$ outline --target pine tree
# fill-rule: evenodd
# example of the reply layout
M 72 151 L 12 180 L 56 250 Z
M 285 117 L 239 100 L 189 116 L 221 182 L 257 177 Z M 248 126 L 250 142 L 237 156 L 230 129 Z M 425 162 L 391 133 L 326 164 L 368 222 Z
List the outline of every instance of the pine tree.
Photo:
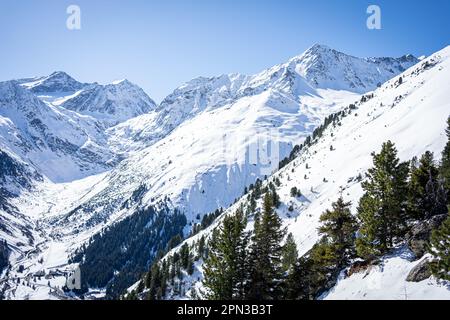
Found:
M 220 227 L 215 229 L 209 242 L 209 252 L 208 257 L 205 262 L 203 284 L 208 289 L 207 298 L 213 300 L 222 300 L 243 299 L 243 289 L 248 274 L 245 263 L 246 249 L 249 235 L 244 231 L 247 223 L 246 219 L 240 207 L 234 215 L 225 217 Z
M 162 277 L 161 270 L 158 263 L 154 263 L 151 268 L 150 274 L 151 272 L 150 279 L 149 289 L 148 296 L 149 300 L 152 300 L 157 298 L 157 293 L 158 289 L 162 286 Z
M 298 252 L 296 244 L 293 237 L 292 233 L 289 233 L 286 239 L 286 242 L 283 247 L 282 252 L 282 267 L 283 271 L 289 273 L 294 266 L 297 261 L 298 257 Z
M 356 239 L 355 244 L 358 256 L 368 259 L 378 256 L 382 254 L 382 249 L 379 242 L 382 232 L 382 226 L 384 222 L 379 218 L 378 209 L 380 205 L 378 200 L 365 193 L 359 200 L 358 212 L 357 216 L 359 221 L 359 228 L 358 232 L 360 236 Z
M 430 242 L 430 251 L 433 255 L 434 259 L 431 264 L 431 269 L 434 275 L 439 278 L 450 281 L 450 218 L 449 216 L 437 230 L 433 231 Z
M 383 144 L 380 154 L 373 154 L 373 159 L 374 167 L 369 169 L 367 175 L 368 181 L 363 182 L 362 186 L 365 192 L 364 196 L 360 199 L 360 203 L 358 209 L 358 218 L 361 225 L 359 234 L 361 234 L 357 241 L 357 250 L 359 255 L 365 258 L 369 258 L 373 254 L 378 254 L 383 253 L 393 247 L 395 240 L 399 237 L 403 236 L 406 231 L 406 216 L 407 178 L 409 170 L 409 163 L 400 163 L 397 157 L 397 151 L 394 145 L 390 140 Z
M 282 242 L 285 236 L 286 230 L 282 228 L 281 220 L 278 215 L 273 209 L 272 197 L 269 191 L 264 196 L 263 208 L 262 215 L 255 218 L 254 235 L 252 239 L 251 254 L 251 277 L 248 287 L 248 298 L 257 300 L 276 299 L 281 296 L 281 282 L 283 279 L 283 273 L 281 256 L 282 250 Z
M 291 188 L 290 193 L 291 197 L 300 197 L 302 195 L 300 190 L 296 187 L 295 186 Z
M 279 208 L 280 204 L 280 200 L 279 196 L 276 191 L 274 187 L 271 192 L 272 198 L 272 202 L 275 208 Z
M 312 266 L 312 261 L 306 257 L 302 257 L 297 260 L 294 266 L 292 272 L 289 273 L 285 282 L 285 292 L 284 299 L 293 300 L 306 300 L 312 298 L 310 294 L 312 285 L 310 278 Z
M 194 272 L 194 263 L 193 259 L 191 255 L 189 255 L 189 257 L 186 270 L 188 274 L 188 275 L 192 275 Z
M 414 160 L 412 161 L 411 170 L 411 175 L 409 183 L 408 206 L 409 214 L 416 220 L 422 220 L 437 214 L 441 214 L 446 212 L 446 196 L 443 190 L 443 185 L 439 180 L 439 172 L 434 162 L 434 157 L 432 152 L 426 151 L 420 159 L 419 164 L 416 165 Z
M 198 242 L 198 252 L 199 258 L 203 258 L 205 255 L 205 237 L 202 235 Z
M 345 202 L 341 195 L 336 202 L 332 203 L 332 210 L 327 210 L 321 215 L 320 219 L 321 225 L 318 229 L 319 233 L 324 236 L 327 242 L 338 258 L 337 265 L 340 267 L 344 267 L 355 254 L 354 245 L 355 234 L 357 230 L 357 223 L 350 210 L 351 202 Z
M 449 205 L 450 203 L 450 117 L 448 117 L 447 122 L 447 126 L 446 133 L 448 140 L 444 149 L 442 153 L 441 165 L 440 167 L 441 177 L 442 177 L 444 181 L 444 185 L 447 192 L 447 200 Z

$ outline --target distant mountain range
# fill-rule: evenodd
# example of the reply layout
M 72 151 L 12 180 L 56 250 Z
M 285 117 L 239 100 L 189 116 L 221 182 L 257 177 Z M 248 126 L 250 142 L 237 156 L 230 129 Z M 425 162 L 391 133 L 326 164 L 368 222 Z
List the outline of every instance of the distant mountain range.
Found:
M 88 247 L 90 237 L 100 237 L 113 229 L 122 235 L 121 223 L 133 224 L 133 233 L 103 247 L 103 252 L 122 247 L 127 260 L 114 265 L 115 271 L 89 283 L 91 289 L 101 287 L 100 295 L 114 287 L 114 294 L 132 284 L 155 257 L 157 250 L 166 247 L 168 240 L 164 233 L 174 235 L 181 230 L 184 238 L 206 214 L 221 208 L 229 208 L 257 178 L 262 179 L 278 172 L 278 162 L 290 154 L 295 145 L 302 143 L 330 114 L 341 111 L 360 101 L 362 95 L 374 90 L 377 104 L 392 105 L 394 95 L 437 97 L 440 104 L 444 81 L 438 86 L 431 77 L 447 66 L 447 48 L 433 56 L 438 63 L 417 77 L 411 76 L 411 70 L 422 62 L 410 54 L 397 58 L 357 58 L 322 45 L 314 45 L 301 55 L 254 75 L 229 74 L 210 78 L 196 78 L 178 87 L 158 105 L 137 86 L 125 79 L 106 85 L 79 82 L 64 72 L 55 72 L 48 76 L 0 82 L 0 238 L 6 239 L 10 248 L 11 279 L 18 275 L 18 268 L 22 265 L 28 274 L 76 266 L 74 255 L 82 255 L 81 246 Z M 369 102 L 360 106 L 359 117 L 317 145 L 329 149 L 330 138 L 334 144 L 347 143 L 339 150 L 340 157 L 325 165 L 321 149 L 296 163 L 314 162 L 318 177 L 323 170 L 346 171 L 338 163 L 350 163 L 351 156 L 365 160 L 350 166 L 362 172 L 366 166 L 367 157 L 354 153 L 348 137 L 375 150 L 380 142 L 369 139 L 368 130 L 379 133 L 384 125 L 399 129 L 388 133 L 401 137 L 400 126 L 414 127 L 418 118 L 428 116 L 430 121 L 447 117 L 445 108 L 436 107 L 436 112 L 426 113 L 424 107 L 417 107 L 400 115 Z M 295 208 L 301 216 L 311 215 L 298 230 L 296 237 L 306 250 L 316 238 L 314 218 L 348 177 L 343 173 L 329 178 L 332 188 L 312 179 L 301 188 L 323 188 L 321 201 L 311 194 L 311 204 L 296 203 Z M 33 291 L 11 280 L 5 294 L 10 299 L 46 295 L 43 288 Z M 138 258 L 129 252 L 137 252 L 144 238 L 143 233 L 155 242 Z M 431 130 L 424 145 L 439 144 L 439 133 Z M 393 82 L 402 73 L 409 84 L 398 89 L 393 87 Z M 423 151 L 411 147 L 412 140 L 403 144 L 410 156 Z M 303 170 L 291 164 L 297 183 Z M 149 218 L 140 227 L 139 213 Z M 61 278 L 56 277 L 52 286 L 61 286 Z M 99 270 L 98 261 L 92 261 L 90 267 Z M 137 266 L 132 271 L 128 270 L 130 261 Z M 381 117 L 373 128 L 375 114 Z M 408 108 L 405 101 L 399 108 Z M 294 182 L 282 181 L 289 186 Z M 358 134 L 368 139 L 362 141 Z

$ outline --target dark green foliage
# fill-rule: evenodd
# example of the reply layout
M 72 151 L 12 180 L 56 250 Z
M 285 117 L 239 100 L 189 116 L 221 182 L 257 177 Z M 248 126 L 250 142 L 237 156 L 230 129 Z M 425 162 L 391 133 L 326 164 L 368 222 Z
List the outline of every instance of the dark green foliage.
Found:
M 333 254 L 336 259 L 335 263 L 337 267 L 344 267 L 355 254 L 354 244 L 355 238 L 355 234 L 357 230 L 357 223 L 350 210 L 351 202 L 345 202 L 341 195 L 337 201 L 332 204 L 332 210 L 327 210 L 321 215 L 320 219 L 321 225 L 318 230 L 320 234 L 324 236 L 324 244 L 328 245 Z
M 321 215 L 320 219 L 321 225 L 318 229 L 319 233 L 323 236 L 319 242 L 315 244 L 311 250 L 297 261 L 294 266 L 292 272 L 289 273 L 285 284 L 285 299 L 314 299 L 324 291 L 332 286 L 336 281 L 339 273 L 341 269 L 346 267 L 355 254 L 354 241 L 357 224 L 355 219 L 351 214 L 350 210 L 351 202 L 345 202 L 341 196 L 337 201 L 332 204 L 332 210 L 327 210 Z
M 278 187 L 282 186 L 281 185 L 281 183 L 279 177 L 277 177 L 273 180 L 275 181 L 275 185 Z
M 359 255 L 364 258 L 369 258 L 375 255 L 381 254 L 392 248 L 396 239 L 403 236 L 406 231 L 406 214 L 407 180 L 409 169 L 408 163 L 400 163 L 397 157 L 397 150 L 392 142 L 389 141 L 383 144 L 380 154 L 373 154 L 373 160 L 374 166 L 368 170 L 367 176 L 368 180 L 363 182 L 362 186 L 365 192 L 364 196 L 360 200 L 358 211 L 358 218 L 361 225 L 359 232 L 360 236 L 357 240 L 357 250 Z
M 306 300 L 310 299 L 309 294 L 310 289 L 311 285 L 309 282 L 310 266 L 310 260 L 305 257 L 300 257 L 294 265 L 292 271 L 288 275 L 285 282 L 284 289 L 284 294 L 283 298 L 289 300 Z
M 205 238 L 206 237 L 202 236 L 199 241 L 197 246 L 198 258 L 199 259 L 205 257 Z
M 215 220 L 215 219 L 223 213 L 223 209 L 221 207 L 220 209 L 216 209 L 214 212 L 208 213 L 204 215 L 201 221 L 201 223 L 193 225 L 191 233 L 191 237 L 192 236 L 196 234 L 210 226 Z
M 177 234 L 171 238 L 168 243 L 167 248 L 169 250 L 170 250 L 174 248 L 180 244 L 183 240 L 183 236 L 182 238 L 181 234 Z
M 365 192 L 359 202 L 357 215 L 358 221 L 351 215 L 349 202 L 345 202 L 341 196 L 332 206 L 321 215 L 319 233 L 322 237 L 309 252 L 299 258 L 293 236 L 289 234 L 283 246 L 285 231 L 281 227 L 281 221 L 273 207 L 278 200 L 275 187 L 281 184 L 275 180 L 264 188 L 260 180 L 249 187 L 248 202 L 245 207 L 247 213 L 255 218 L 254 230 L 250 247 L 246 246 L 249 235 L 244 232 L 246 223 L 238 216 L 245 217 L 241 207 L 236 217 L 229 217 L 220 228 L 216 230 L 206 246 L 204 236 L 193 245 L 197 250 L 196 260 L 206 256 L 205 286 L 210 288 L 210 299 L 316 299 L 324 292 L 334 286 L 341 271 L 350 265 L 356 253 L 367 260 L 376 258 L 384 254 L 396 244 L 405 243 L 405 234 L 412 221 L 440 213 L 446 191 L 444 158 L 438 173 L 432 154 L 428 152 L 423 155 L 417 166 L 413 160 L 410 172 L 408 163 L 400 163 L 395 146 L 389 141 L 383 144 L 380 154 L 373 154 L 374 167 L 368 170 L 367 179 L 362 185 Z M 153 291 L 156 298 L 164 297 L 166 281 L 171 283 L 174 292 L 181 292 L 185 289 L 175 277 L 181 278 L 183 267 L 189 273 L 191 269 L 191 249 L 186 245 L 164 261 L 168 272 L 160 272 L 160 287 Z M 433 255 L 432 270 L 436 277 L 449 280 L 450 217 L 431 237 L 430 251 Z M 264 194 L 262 211 L 256 210 L 256 201 Z M 347 113 L 342 112 L 330 121 L 334 124 Z M 297 188 L 292 188 L 291 195 L 297 197 L 300 193 Z M 363 181 L 360 173 L 355 180 Z M 144 283 L 150 283 L 151 275 Z M 356 229 L 359 235 L 355 241 Z M 364 96 L 365 101 L 372 96 Z M 316 137 L 321 136 L 318 130 Z
M 285 293 L 284 298 L 292 300 L 310 300 L 315 299 L 326 290 L 331 288 L 331 286 L 335 283 L 340 270 L 336 265 L 337 259 L 332 249 L 326 241 L 323 239 L 316 243 L 310 251 L 303 256 L 299 258 L 293 269 L 293 271 L 289 273 L 285 283 Z
M 289 233 L 286 239 L 286 243 L 284 245 L 282 249 L 282 267 L 283 271 L 289 273 L 294 268 L 298 258 L 298 253 L 296 244 L 293 237 L 292 233 Z
M 450 281 L 450 218 L 449 216 L 437 230 L 433 231 L 430 242 L 430 251 L 433 255 L 434 259 L 431 264 L 432 273 L 438 278 Z
M 271 182 L 269 184 L 270 193 L 272 198 L 272 203 L 275 208 L 278 208 L 280 205 L 280 199 L 278 194 L 277 194 L 275 185 Z
M 447 190 L 447 200 L 450 205 L 450 117 L 448 117 L 447 120 L 447 126 L 446 133 L 448 140 L 442 153 L 441 165 L 440 169 L 441 177 L 443 178 L 444 182 L 445 189 Z
M 447 198 L 443 183 L 439 179 L 439 171 L 434 162 L 433 153 L 427 151 L 421 157 L 418 166 L 414 158 L 411 162 L 411 169 L 409 185 L 408 204 L 409 213 L 413 219 L 418 220 L 426 219 L 439 214 L 446 213 L 447 209 L 446 204 Z
M 87 246 L 82 247 L 71 260 L 75 262 L 79 262 L 82 275 L 82 288 L 84 292 L 90 287 L 101 288 L 106 287 L 108 297 L 116 298 L 127 288 L 137 280 L 155 258 L 158 251 L 164 249 L 172 237 L 181 233 L 186 223 L 186 219 L 184 215 L 177 212 L 171 213 L 168 209 L 156 211 L 152 206 L 130 216 L 93 237 Z
M 300 197 L 302 195 L 300 190 L 296 187 L 295 186 L 291 188 L 290 193 L 291 197 Z
M 146 278 L 146 281 L 145 286 L 149 289 L 147 298 L 151 300 L 156 299 L 157 299 L 159 295 L 164 295 L 165 291 L 166 290 L 161 289 L 163 284 L 163 273 L 158 263 L 154 263 L 151 269 Z
M 203 284 L 208 289 L 207 298 L 211 300 L 221 300 L 244 299 L 244 288 L 245 282 L 248 278 L 246 260 L 246 250 L 249 236 L 244 230 L 246 226 L 247 222 L 242 210 L 240 208 L 235 214 L 224 218 L 223 222 L 219 228 L 215 229 L 209 242 L 209 253 L 204 265 L 204 277 Z
M 286 230 L 282 228 L 281 220 L 273 208 L 272 197 L 270 192 L 265 194 L 264 199 L 262 214 L 255 217 L 254 234 L 252 240 L 250 266 L 251 264 L 250 280 L 248 284 L 248 298 L 257 300 L 276 299 L 281 298 L 282 290 L 281 285 L 284 277 L 281 258 L 282 248 L 282 242 L 285 236 Z

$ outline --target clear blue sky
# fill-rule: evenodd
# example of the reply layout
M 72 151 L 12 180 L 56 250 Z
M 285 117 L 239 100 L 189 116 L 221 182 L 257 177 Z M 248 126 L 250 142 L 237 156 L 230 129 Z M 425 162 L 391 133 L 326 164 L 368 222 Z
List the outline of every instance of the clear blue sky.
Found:
M 108 83 L 113 80 L 125 78 L 140 85 L 152 98 L 159 101 L 179 85 L 197 76 L 211 76 L 235 72 L 252 74 L 301 53 L 314 43 L 322 43 L 355 56 L 398 56 L 408 53 L 419 55 L 432 53 L 449 44 L 450 26 L 450 0 L 424 1 L 404 0 L 386 1 L 344 0 L 313 1 L 291 0 L 164 0 L 156 1 L 146 0 L 110 1 L 102 0 L 0 0 L 0 80 L 48 74 L 56 70 L 66 71 L 80 81 Z M 66 27 L 66 8 L 71 4 L 79 4 L 82 14 L 82 30 L 70 32 Z M 370 3 L 380 5 L 382 12 L 382 30 L 367 30 L 366 25 L 366 9 Z

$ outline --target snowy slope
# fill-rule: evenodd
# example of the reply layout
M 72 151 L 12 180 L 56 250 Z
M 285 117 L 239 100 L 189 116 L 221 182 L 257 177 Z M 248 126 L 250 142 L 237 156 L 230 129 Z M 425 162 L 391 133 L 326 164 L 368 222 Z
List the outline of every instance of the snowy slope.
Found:
M 292 63 L 297 65 L 296 71 L 303 76 L 312 85 L 319 88 L 329 88 L 345 90 L 362 93 L 375 89 L 378 86 L 420 61 L 412 55 L 407 55 L 397 58 L 384 57 L 378 58 L 359 58 L 347 55 L 323 45 L 314 45 L 302 55 L 291 60 Z
M 320 298 L 330 300 L 343 300 L 347 299 L 358 300 L 364 299 L 379 300 L 450 300 L 450 284 L 445 282 L 438 283 L 433 277 L 419 282 L 410 282 L 404 281 L 410 270 L 428 257 L 415 261 L 414 256 L 410 251 L 404 248 L 399 248 L 396 252 L 383 258 L 380 266 L 372 266 L 370 270 L 355 274 L 348 278 L 340 277 L 336 286 Z
M 0 238 L 7 241 L 9 247 L 13 250 L 21 250 L 18 248 L 28 249 L 33 245 L 35 238 L 32 232 L 32 222 L 30 218 L 19 211 L 19 210 L 13 203 L 15 198 L 22 196 L 25 190 L 32 191 L 34 188 L 34 184 L 38 181 L 43 181 L 43 177 L 39 174 L 35 168 L 22 161 L 13 154 L 5 150 L 0 150 Z
M 105 179 L 109 179 L 107 190 L 102 191 L 102 196 L 89 200 L 88 207 L 101 207 L 106 196 L 109 200 L 106 212 L 115 210 L 110 201 L 118 208 L 123 201 L 142 185 L 148 190 L 143 198 L 143 204 L 150 204 L 154 201 L 169 197 L 174 205 L 181 208 L 191 222 L 197 214 L 202 215 L 219 207 L 227 207 L 242 194 L 245 187 L 277 169 L 278 160 L 287 156 L 295 143 L 300 142 L 316 128 L 326 116 L 353 102 L 364 88 L 376 88 L 376 82 L 384 81 L 388 75 L 381 66 L 388 66 L 396 74 L 418 60 L 412 57 L 405 59 L 365 59 L 355 58 L 317 44 L 298 57 L 252 76 L 233 74 L 210 78 L 197 78 L 183 85 L 166 98 L 154 112 L 131 119 L 108 130 L 110 144 L 115 152 L 130 153 L 129 157 Z M 335 65 L 343 60 L 347 61 L 344 67 L 349 70 L 354 67 L 352 74 L 365 81 L 358 88 L 346 84 L 348 79 L 340 79 L 334 69 L 330 70 L 329 79 L 334 74 L 334 81 L 328 81 L 331 90 L 304 77 L 320 76 L 317 70 L 319 62 L 326 61 Z M 278 158 L 268 163 L 265 155 L 269 155 L 272 145 L 278 148 Z M 83 221 L 79 216 L 83 212 L 76 212 L 71 216 L 78 221 Z M 378 77 L 370 72 L 374 69 L 380 71 Z
M 356 110 L 346 109 L 346 116 L 341 121 L 341 125 L 328 127 L 320 138 L 310 147 L 302 151 L 299 157 L 268 179 L 280 178 L 281 184 L 277 191 L 282 203 L 278 212 L 289 232 L 293 232 L 300 254 L 305 254 L 319 239 L 317 231 L 320 216 L 337 198 L 341 190 L 346 201 L 352 201 L 352 210 L 355 214 L 358 200 L 362 194 L 361 183 L 356 179 L 359 174 L 363 175 L 372 165 L 371 152 L 380 150 L 382 143 L 390 139 L 395 143 L 401 160 L 408 160 L 428 150 L 433 151 L 438 158 L 446 142 L 445 130 L 446 120 L 450 113 L 447 84 L 450 80 L 450 47 L 447 47 L 402 73 L 403 84 L 399 84 L 398 77 L 385 83 L 371 95 L 366 95 L 368 102 L 356 101 Z M 410 283 L 405 280 L 408 273 L 420 261 L 413 261 L 411 252 L 404 248 L 399 248 L 397 252 L 383 258 L 385 263 L 371 269 L 365 274 L 355 274 L 345 279 L 341 278 L 335 287 L 321 298 L 328 299 L 402 299 L 406 294 L 409 298 L 424 299 L 435 298 L 450 299 L 450 292 L 448 284 L 438 282 L 433 278 L 417 283 Z M 201 261 L 196 263 L 196 270 L 193 276 L 185 275 L 183 280 L 185 292 L 189 293 L 192 288 L 197 289 L 202 286 L 197 279 L 201 276 L 202 266 Z M 186 241 L 190 246 L 203 235 L 208 237 L 225 215 L 232 214 L 245 199 L 244 198 L 227 210 L 212 226 Z M 290 190 L 294 185 L 302 191 L 303 196 L 299 199 L 290 197 Z M 294 212 L 287 211 L 292 204 Z M 177 296 L 171 298 L 187 298 Z M 251 220 L 248 228 L 252 227 Z
M 246 186 L 265 175 L 269 175 L 278 168 L 278 159 L 274 159 L 269 163 L 264 155 L 270 155 L 271 145 L 277 146 L 280 159 L 288 155 L 293 146 L 293 142 L 302 140 L 331 112 L 339 109 L 341 105 L 335 105 L 336 101 L 353 101 L 355 95 L 347 92 L 341 93 L 323 90 L 321 97 L 309 98 L 315 105 L 300 105 L 285 94 L 275 90 L 269 89 L 257 95 L 241 98 L 228 104 L 208 109 L 179 125 L 166 136 L 142 150 L 130 152 L 128 157 L 106 177 L 108 181 L 106 189 L 87 203 L 88 207 L 103 208 L 100 214 L 116 211 L 129 196 L 142 185 L 146 186 L 147 191 L 143 199 L 143 205 L 150 204 L 166 197 L 170 198 L 174 206 L 181 208 L 190 221 L 198 214 L 202 215 L 219 207 L 227 207 L 241 195 Z M 77 223 L 84 223 L 82 217 L 87 214 L 83 210 L 70 214 Z M 114 138 L 117 144 L 117 152 L 121 151 L 120 147 L 130 145 L 124 140 Z M 116 129 L 127 131 L 126 127 L 119 125 Z M 144 117 L 152 119 L 158 115 L 150 114 Z M 328 100 L 323 97 L 334 97 Z M 136 118 L 133 123 L 139 123 Z
M 59 93 L 59 94 L 68 93 L 73 93 L 82 89 L 87 85 L 77 81 L 66 73 L 61 71 L 57 71 L 47 76 L 40 77 L 34 78 L 17 80 L 20 84 L 34 93 L 38 95 L 44 96 Z
M 156 108 L 155 102 L 145 94 L 143 90 L 136 85 L 126 80 L 122 80 L 105 85 L 93 84 L 85 87 L 81 90 L 70 96 L 55 100 L 53 103 L 69 110 L 75 111 L 81 114 L 91 116 L 109 126 L 115 125 L 127 120 L 152 111 Z
M 241 99 L 260 95 L 267 91 L 273 91 L 285 97 L 292 104 L 297 104 L 300 112 L 304 112 L 307 117 L 309 112 L 317 112 L 308 119 L 312 122 L 323 121 L 323 116 L 336 111 L 330 108 L 345 102 L 352 96 L 375 89 L 378 83 L 383 83 L 418 62 L 419 60 L 410 55 L 399 58 L 357 58 L 331 49 L 322 45 L 314 45 L 302 54 L 291 59 L 285 63 L 277 65 L 254 75 L 230 74 L 210 78 L 200 77 L 185 83 L 164 99 L 158 107 L 154 116 L 150 119 L 145 115 L 141 116 L 145 121 L 135 119 L 122 123 L 116 128 L 111 129 L 112 140 L 125 142 L 125 150 L 136 150 L 154 143 L 164 137 L 185 121 L 192 119 L 200 113 L 232 104 Z
M 136 211 L 136 206 L 128 207 L 127 202 L 133 194 L 145 186 L 139 206 L 144 207 L 162 200 L 183 211 L 188 216 L 188 225 L 194 219 L 221 206 L 228 208 L 256 178 L 271 174 L 277 169 L 278 160 L 289 154 L 294 144 L 302 142 L 330 113 L 340 110 L 359 97 L 359 93 L 371 89 L 416 62 L 413 58 L 399 58 L 360 59 L 330 50 L 323 46 L 314 46 L 302 55 L 252 76 L 233 74 L 210 78 L 197 78 L 178 88 L 157 107 L 142 91 L 127 81 L 116 82 L 110 85 L 78 84 L 61 75 L 48 76 L 56 79 L 27 79 L 5 85 L 5 93 L 12 91 L 20 94 L 0 95 L 0 101 L 5 101 L 0 125 L 2 146 L 39 169 L 44 175 L 51 178 L 12 202 L 20 212 L 27 212 L 36 237 L 44 236 L 31 257 L 24 251 L 14 257 L 14 269 L 21 263 L 26 265 L 28 273 L 39 271 L 41 267 L 37 261 L 43 257 L 54 256 L 46 266 L 49 270 L 66 264 L 68 255 L 78 246 L 105 227 Z M 21 287 L 16 298 L 34 295 L 28 289 Z M 70 142 L 70 148 L 54 146 L 52 141 Z M 279 148 L 278 158 L 268 157 L 274 148 Z M 36 124 L 43 123 L 44 133 L 36 132 Z M 346 61 L 344 71 L 338 68 L 342 59 Z M 330 73 L 321 68 L 325 60 Z M 349 77 L 341 78 L 341 72 L 350 73 Z M 37 99 L 32 91 L 39 91 Z
M 112 126 L 140 115 L 148 113 L 156 108 L 155 102 L 138 86 L 125 79 L 112 82 L 111 84 L 102 85 L 97 83 L 80 83 L 65 72 L 58 71 L 47 76 L 28 79 L 23 79 L 17 80 L 20 85 L 34 93 L 43 101 L 48 102 L 56 106 L 75 111 L 80 114 L 90 116 L 108 126 Z
M 35 166 L 41 174 L 55 182 L 69 181 L 107 170 L 115 156 L 104 146 L 106 145 L 103 126 L 92 118 L 88 118 L 61 108 L 57 108 L 50 104 L 42 101 L 33 94 L 14 81 L 0 82 L 0 147 L 15 154 L 24 161 Z

